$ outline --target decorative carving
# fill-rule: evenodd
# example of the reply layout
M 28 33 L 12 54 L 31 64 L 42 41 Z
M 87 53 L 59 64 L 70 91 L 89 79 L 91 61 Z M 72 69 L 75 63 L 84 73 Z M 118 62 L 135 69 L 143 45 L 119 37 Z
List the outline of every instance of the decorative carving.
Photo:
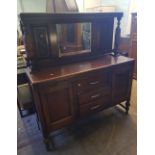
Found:
M 29 64 L 29 60 L 32 60 L 34 56 L 34 52 L 32 51 L 34 51 L 33 42 L 32 35 L 30 29 L 31 28 L 27 25 L 26 24 L 24 25 L 20 22 L 22 32 L 23 36 L 23 39 L 24 45 L 26 49 L 27 56 L 28 60 L 28 64 Z
M 49 56 L 49 49 L 48 44 L 49 46 L 48 41 L 47 28 L 45 27 L 35 27 L 34 29 L 33 27 L 35 42 L 37 54 L 37 57 L 41 58 L 45 58 Z
M 113 28 L 113 18 L 111 19 L 106 19 L 105 22 L 94 22 L 92 25 L 92 37 L 93 35 L 92 40 L 93 40 L 92 42 L 93 50 L 98 51 L 102 51 L 102 53 L 111 53 L 112 48 L 112 44 Z

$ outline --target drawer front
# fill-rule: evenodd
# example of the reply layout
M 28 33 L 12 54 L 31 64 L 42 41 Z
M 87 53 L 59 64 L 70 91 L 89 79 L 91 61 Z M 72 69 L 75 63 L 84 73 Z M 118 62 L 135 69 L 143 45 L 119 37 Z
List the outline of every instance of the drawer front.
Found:
M 86 116 L 90 114 L 94 114 L 93 113 L 101 110 L 108 107 L 112 106 L 111 101 L 111 95 L 107 94 L 109 95 L 105 95 L 100 98 L 93 101 L 89 103 L 85 104 L 79 106 L 79 113 L 80 117 L 82 117 Z
M 105 95 L 110 94 L 110 88 L 106 88 L 108 89 L 103 89 L 95 91 L 93 91 L 88 93 L 82 94 L 78 96 L 79 103 L 80 105 L 89 103 L 90 102 L 94 101 L 105 96 Z
M 102 71 L 95 73 L 88 76 L 77 81 L 76 83 L 78 94 L 83 93 L 81 92 L 86 92 L 94 90 L 98 88 L 103 88 L 110 87 L 110 73 L 107 71 L 103 71 L 101 72 Z
M 101 98 L 90 103 L 90 111 L 93 112 L 97 110 L 97 111 L 102 109 L 105 108 L 112 106 L 111 105 L 111 95 L 108 94 L 106 95 Z

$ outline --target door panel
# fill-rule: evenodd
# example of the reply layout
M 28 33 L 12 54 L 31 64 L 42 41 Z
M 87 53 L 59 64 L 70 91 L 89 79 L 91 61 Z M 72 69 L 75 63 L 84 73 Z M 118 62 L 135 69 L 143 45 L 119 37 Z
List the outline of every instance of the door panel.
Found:
M 58 84 L 56 84 L 56 87 L 51 85 L 44 86 L 44 88 L 40 89 L 41 95 L 42 104 L 46 123 L 50 129 L 56 129 L 71 123 L 73 119 L 73 117 L 72 94 L 71 87 L 66 83 L 68 82 L 62 82 Z
M 114 69 L 113 74 L 113 90 L 112 88 L 113 94 L 112 92 L 113 96 L 113 102 L 114 104 L 118 104 L 118 103 L 128 99 L 130 96 L 131 85 L 132 79 L 132 71 L 133 65 L 131 64 L 127 64 L 129 65 L 122 65 Z

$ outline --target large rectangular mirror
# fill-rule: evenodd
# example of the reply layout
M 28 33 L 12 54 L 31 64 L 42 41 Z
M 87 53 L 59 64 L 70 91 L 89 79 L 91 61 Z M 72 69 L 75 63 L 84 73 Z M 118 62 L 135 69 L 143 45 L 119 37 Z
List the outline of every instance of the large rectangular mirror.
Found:
M 68 23 L 66 24 L 56 24 L 56 28 L 58 41 L 59 55 L 59 57 L 66 56 L 76 55 L 79 54 L 91 52 L 91 23 Z

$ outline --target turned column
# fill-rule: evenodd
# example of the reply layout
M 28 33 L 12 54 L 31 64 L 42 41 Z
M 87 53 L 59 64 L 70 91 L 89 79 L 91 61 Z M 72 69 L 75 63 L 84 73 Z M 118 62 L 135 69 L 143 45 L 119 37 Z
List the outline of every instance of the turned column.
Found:
M 114 51 L 114 56 L 120 55 L 119 54 L 119 50 L 118 52 L 119 47 L 121 34 L 120 21 L 122 16 L 117 16 L 117 26 L 115 32 L 115 37 L 114 48 L 113 53 Z

